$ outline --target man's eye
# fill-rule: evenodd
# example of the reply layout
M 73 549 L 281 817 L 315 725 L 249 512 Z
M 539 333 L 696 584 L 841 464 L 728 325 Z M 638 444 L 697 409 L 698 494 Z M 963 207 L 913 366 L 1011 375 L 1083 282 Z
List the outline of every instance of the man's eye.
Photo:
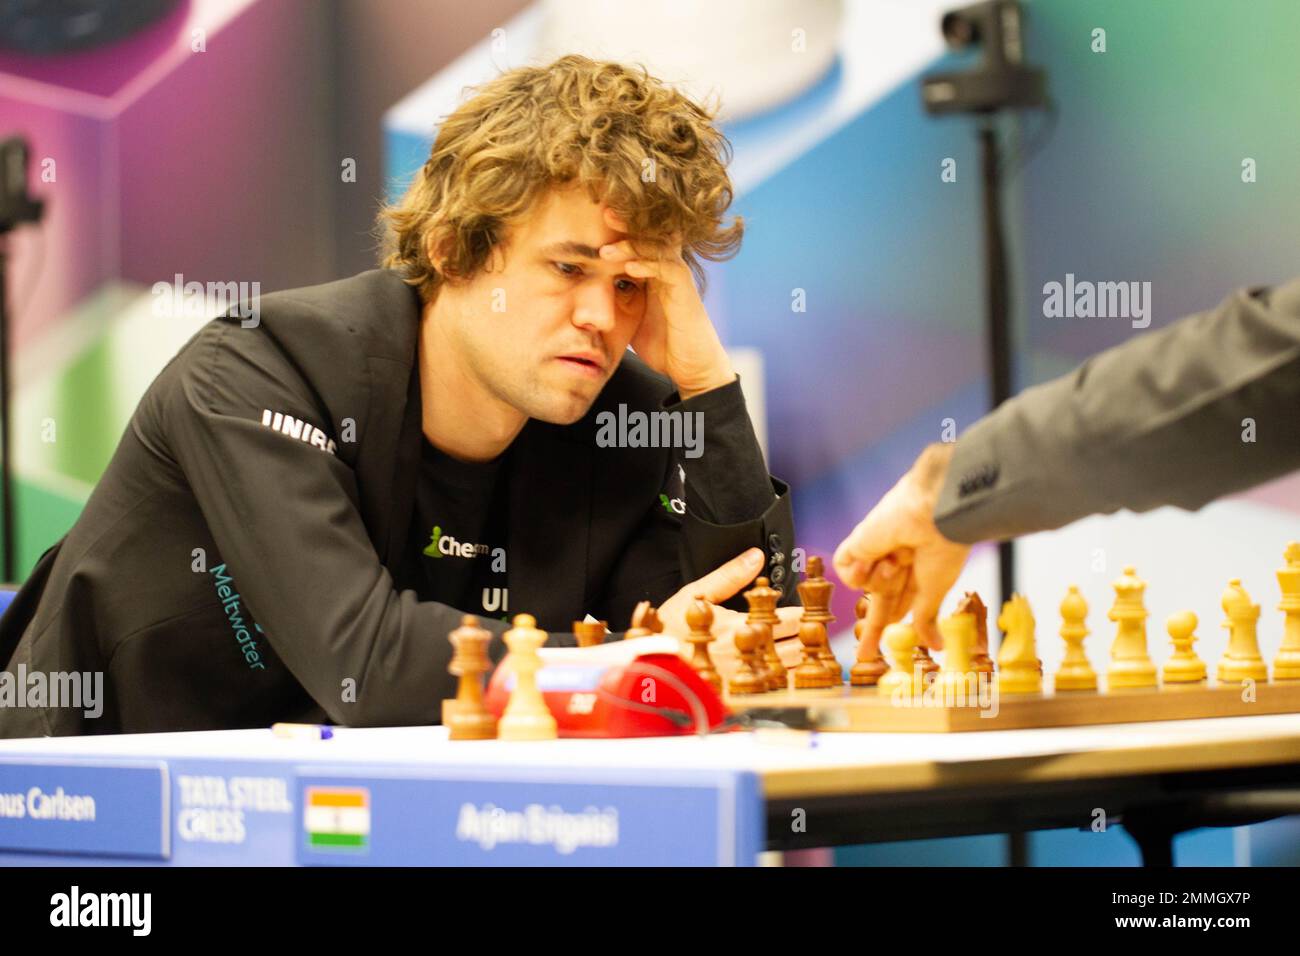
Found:
M 575 277 L 581 274 L 581 268 L 571 263 L 561 262 L 554 262 L 553 265 L 560 274 L 567 277 Z
M 617 287 L 620 292 L 629 295 L 633 295 L 641 290 L 641 284 L 630 279 L 624 278 L 619 280 Z

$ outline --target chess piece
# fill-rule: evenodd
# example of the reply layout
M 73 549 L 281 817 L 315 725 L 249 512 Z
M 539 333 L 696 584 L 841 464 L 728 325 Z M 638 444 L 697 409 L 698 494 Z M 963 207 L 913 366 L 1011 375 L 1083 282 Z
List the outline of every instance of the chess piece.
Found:
M 768 691 L 768 683 L 765 676 L 757 671 L 755 666 L 759 655 L 759 647 L 762 640 L 762 628 L 748 623 L 744 623 L 735 629 L 734 640 L 739 656 L 739 663 L 736 671 L 728 682 L 728 692 L 733 695 L 748 695 L 762 693 Z
M 608 629 L 606 621 L 574 621 L 573 626 L 573 632 L 578 647 L 590 647 L 602 644 Z
M 914 626 L 899 621 L 884 628 L 882 640 L 889 652 L 890 669 L 878 680 L 878 691 L 882 696 L 907 698 L 909 705 L 913 696 L 920 694 L 923 688 L 916 678 L 913 668 L 914 652 L 919 638 Z
M 910 568 L 907 573 L 897 573 L 888 579 L 879 582 L 877 589 L 872 592 L 865 607 L 860 600 L 861 618 L 854 628 L 859 643 L 851 681 L 859 686 L 867 686 L 878 683 L 879 678 L 891 665 L 878 653 L 891 609 L 895 609 L 910 578 Z M 852 677 L 854 670 L 858 675 L 855 681 Z
M 825 688 L 837 686 L 841 683 L 825 666 L 820 658 L 820 651 L 826 640 L 825 626 L 820 622 L 804 618 L 800 623 L 799 638 L 803 647 L 803 658 L 793 672 L 793 686 L 797 689 Z
M 468 614 L 463 616 L 461 626 L 450 633 L 449 638 L 455 650 L 448 671 L 458 677 L 458 693 L 451 707 L 444 707 L 444 723 L 448 726 L 450 740 L 473 740 L 492 739 L 497 736 L 497 720 L 486 707 L 483 694 L 483 678 L 491 666 L 487 650 L 491 637 L 490 632 L 480 627 L 478 617 Z
M 977 639 L 977 623 L 974 615 L 968 612 L 960 612 L 939 621 L 939 628 L 944 640 L 944 661 L 935 679 L 935 689 L 945 702 L 959 706 L 979 701 L 979 673 L 975 670 L 973 658 Z
M 988 611 L 978 594 L 972 591 L 967 593 L 957 606 L 956 614 L 968 613 L 973 615 L 976 628 L 976 638 L 972 656 L 972 667 L 978 673 L 993 674 L 995 664 L 989 654 L 987 621 Z
M 770 637 L 770 630 L 763 625 L 752 625 L 757 636 L 756 648 L 753 663 L 754 672 L 763 682 L 765 690 L 777 690 L 781 689 L 786 685 L 778 683 L 778 679 L 767 660 L 767 647 Z
M 1196 654 L 1193 649 L 1193 644 L 1197 639 L 1194 634 L 1198 621 L 1197 616 L 1188 610 L 1171 616 L 1166 620 L 1166 627 L 1174 647 L 1174 653 L 1164 666 L 1161 677 L 1166 684 L 1199 682 L 1205 680 L 1207 675 L 1206 665 Z
M 546 632 L 537 628 L 535 618 L 528 614 L 517 614 L 513 620 L 513 627 L 505 632 L 504 640 L 510 652 L 505 663 L 514 672 L 516 684 L 498 726 L 498 739 L 519 741 L 555 739 L 557 735 L 557 722 L 550 711 L 537 682 L 537 674 L 543 663 L 537 651 L 547 640 Z
M 856 619 L 853 630 L 857 643 L 856 659 L 850 670 L 850 683 L 854 686 L 872 686 L 877 684 L 880 678 L 888 669 L 888 663 L 879 651 L 880 633 L 878 629 L 873 631 L 867 620 L 871 598 L 865 593 L 856 601 L 855 614 Z
M 686 620 L 689 632 L 685 640 L 692 645 L 693 651 L 690 663 L 692 667 L 701 678 L 718 692 L 722 690 L 721 678 L 712 661 L 709 652 L 709 645 L 713 639 L 711 629 L 714 618 L 712 607 L 702 594 L 696 596 L 686 614 Z
M 789 683 L 788 672 L 780 658 L 771 625 L 765 623 L 760 626 L 763 634 L 762 641 L 763 650 L 762 657 L 769 689 L 774 690 L 788 689 Z
M 827 628 L 823 625 L 820 632 L 821 636 L 821 643 L 818 650 L 818 656 L 823 666 L 832 677 L 832 686 L 840 686 L 844 683 L 845 673 L 843 666 L 839 661 L 832 648 Z
M 843 684 L 844 672 L 830 645 L 828 627 L 835 619 L 829 610 L 834 584 L 825 578 L 822 556 L 808 556 L 804 581 L 797 586 L 804 609 L 802 620 L 823 624 L 822 634 L 826 637 L 817 654 L 836 685 Z
M 1237 684 L 1249 679 L 1259 682 L 1267 681 L 1267 668 L 1259 649 L 1256 628 L 1261 606 L 1252 603 L 1239 579 L 1232 579 L 1222 597 L 1222 606 L 1227 617 L 1222 626 L 1229 629 L 1230 635 L 1227 651 L 1218 664 L 1217 677 L 1220 684 Z
M 1277 608 L 1285 613 L 1282 644 L 1274 664 L 1274 681 L 1300 680 L 1300 542 L 1290 541 L 1284 551 L 1285 566 L 1276 573 L 1283 599 Z
M 1117 599 L 1108 613 L 1108 619 L 1119 625 L 1111 650 L 1111 661 L 1107 676 L 1107 689 L 1157 687 L 1156 668 L 1148 653 L 1145 621 L 1148 616 L 1143 600 L 1146 583 L 1137 577 L 1133 566 L 1124 567 L 1123 576 L 1113 583 Z
M 631 617 L 629 629 L 625 633 L 625 639 L 652 635 L 662 632 L 663 626 L 658 616 L 657 611 L 648 600 L 643 600 L 636 605 Z
M 747 622 L 760 630 L 760 652 L 768 686 L 772 690 L 785 689 L 788 685 L 788 675 L 776 649 L 773 627 L 780 621 L 775 609 L 781 593 L 769 586 L 769 580 L 765 577 L 757 577 L 754 587 L 743 593 L 749 608 Z
M 914 648 L 913 655 L 913 667 L 914 673 L 920 673 L 923 684 L 928 685 L 933 682 L 940 669 L 940 665 L 931 657 L 929 649 L 919 642 Z
M 1059 691 L 1095 691 L 1098 685 L 1097 676 L 1089 661 L 1083 648 L 1083 640 L 1090 632 L 1086 626 L 1087 604 L 1077 586 L 1071 585 L 1060 606 L 1062 625 L 1059 633 L 1065 643 L 1065 651 L 1060 668 L 1054 678 L 1054 690 Z
M 1004 633 L 998 656 L 998 689 L 1000 693 L 1020 694 L 1042 692 L 1042 662 L 1036 657 L 1035 622 L 1027 600 L 1017 594 L 1004 604 L 997 622 L 998 626 Z

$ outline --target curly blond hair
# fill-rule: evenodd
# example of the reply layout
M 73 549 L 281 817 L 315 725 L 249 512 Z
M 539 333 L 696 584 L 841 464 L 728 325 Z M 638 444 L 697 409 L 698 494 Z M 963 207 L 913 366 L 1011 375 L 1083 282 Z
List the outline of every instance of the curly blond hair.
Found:
M 625 219 L 631 238 L 659 242 L 680 235 L 682 255 L 702 288 L 704 276 L 700 259 L 724 260 L 737 253 L 744 233 L 741 217 L 722 223 L 734 194 L 724 165 L 730 160 L 730 143 L 712 124 L 716 110 L 700 106 L 640 69 L 569 54 L 546 66 L 513 69 L 484 84 L 442 123 L 429 157 L 400 201 L 381 209 L 377 224 L 382 236 L 381 265 L 398 271 L 429 302 L 445 278 L 471 278 L 484 265 L 508 224 L 526 213 L 548 188 L 579 184 Z M 440 254 L 441 270 L 432 259 L 435 249 Z

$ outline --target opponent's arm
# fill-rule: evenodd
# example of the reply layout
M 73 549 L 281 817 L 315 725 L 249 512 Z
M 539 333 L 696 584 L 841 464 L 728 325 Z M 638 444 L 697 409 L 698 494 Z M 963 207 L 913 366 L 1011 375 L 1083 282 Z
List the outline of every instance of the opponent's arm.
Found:
M 1002 538 L 1059 527 L 1085 516 L 1126 508 L 1140 513 L 1166 504 L 1194 510 L 1218 497 L 1255 485 L 1300 467 L 1300 280 L 1269 290 L 1237 291 L 1213 310 L 1194 315 L 1094 356 L 1068 375 L 1025 391 L 976 423 L 959 439 L 935 509 L 935 523 L 948 539 L 964 542 Z
M 872 607 L 880 627 L 912 611 L 914 621 L 932 646 L 938 643 L 934 620 L 943 597 L 954 583 L 969 550 L 965 542 L 1003 538 L 1058 527 L 1084 516 L 1127 508 L 1141 512 L 1167 503 L 1194 510 L 1214 498 L 1300 468 L 1300 290 L 1299 280 L 1266 292 L 1237 292 L 1216 308 L 1097 355 L 1068 375 L 1020 394 L 975 424 L 954 445 L 932 445 L 840 545 L 833 563 L 847 585 L 890 596 Z

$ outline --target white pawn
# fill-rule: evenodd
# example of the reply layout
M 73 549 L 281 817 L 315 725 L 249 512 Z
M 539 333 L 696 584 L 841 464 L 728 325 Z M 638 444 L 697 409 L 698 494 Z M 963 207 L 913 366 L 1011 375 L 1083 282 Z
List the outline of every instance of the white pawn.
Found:
M 910 698 L 923 691 L 920 674 L 913 669 L 914 653 L 919 641 L 919 635 L 911 624 L 899 622 L 886 626 L 881 641 L 890 651 L 890 669 L 880 677 L 877 685 L 880 695 L 910 702 Z
M 1205 663 L 1196 655 L 1193 646 L 1197 639 L 1195 632 L 1198 622 L 1197 616 L 1192 611 L 1184 611 L 1168 617 L 1166 627 L 1174 647 L 1174 653 L 1166 663 L 1162 673 L 1163 681 L 1168 684 L 1177 683 L 1194 683 L 1204 681 L 1208 675 Z
M 548 640 L 546 632 L 537 628 L 535 618 L 527 613 L 514 616 L 512 628 L 505 633 L 504 640 L 510 652 L 505 662 L 514 672 L 516 685 L 498 726 L 498 738 L 504 740 L 540 740 L 555 739 L 558 734 L 557 722 L 548 707 L 537 683 L 537 673 L 543 664 L 537 650 Z

